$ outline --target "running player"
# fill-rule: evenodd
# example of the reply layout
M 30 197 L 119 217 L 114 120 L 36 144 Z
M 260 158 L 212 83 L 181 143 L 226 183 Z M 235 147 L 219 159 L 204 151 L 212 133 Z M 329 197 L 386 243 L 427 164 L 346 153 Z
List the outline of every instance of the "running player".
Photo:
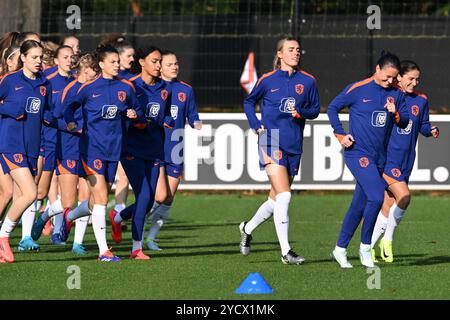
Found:
M 356 180 L 356 186 L 352 202 L 344 219 L 337 243 L 332 255 L 342 268 L 352 268 L 347 258 L 347 247 L 355 231 L 363 218 L 359 254 L 362 265 L 369 267 L 374 267 L 370 248 L 371 238 L 377 215 L 383 203 L 383 196 L 386 185 L 381 175 L 386 159 L 386 148 L 392 128 L 395 122 L 399 127 L 405 128 L 409 120 L 403 93 L 392 84 L 400 71 L 400 62 L 396 55 L 384 53 L 378 61 L 375 72 L 372 77 L 349 85 L 330 103 L 327 111 L 334 133 L 343 147 L 345 163 L 352 173 Z M 349 134 L 345 131 L 339 119 L 338 112 L 349 106 Z
M 64 102 L 73 98 L 83 83 L 95 79 L 98 67 L 97 62 L 92 54 L 87 53 L 81 56 L 73 67 L 76 71 L 78 77 L 67 85 L 60 96 L 61 99 L 55 105 L 54 115 L 58 122 L 58 135 L 56 152 L 57 156 L 57 163 L 56 172 L 61 190 L 61 205 L 66 211 L 71 209 L 74 205 L 78 184 L 78 204 L 89 199 L 89 190 L 85 180 L 78 177 L 79 167 L 79 132 L 68 132 L 63 117 L 65 106 Z M 89 217 L 83 217 L 76 220 L 74 244 L 73 242 L 72 253 L 79 255 L 83 255 L 88 253 L 82 244 Z M 53 210 L 47 210 L 40 215 L 33 226 L 32 235 L 34 241 L 38 239 L 47 220 L 53 215 L 59 214 Z M 76 121 L 81 129 L 83 125 L 81 109 L 77 109 L 74 115 Z
M 142 106 L 146 106 L 145 116 L 147 121 L 145 125 L 130 126 L 124 141 L 124 147 L 121 162 L 129 179 L 135 195 L 136 202 L 118 214 L 111 212 L 109 216 L 112 226 L 112 237 L 115 242 L 120 242 L 122 234 L 120 226 L 121 221 L 133 218 L 132 225 L 132 231 L 133 245 L 130 259 L 149 259 L 150 257 L 144 254 L 142 248 L 142 243 L 145 219 L 153 204 L 158 180 L 160 162 L 164 157 L 164 127 L 173 127 L 173 120 L 170 116 L 171 94 L 170 85 L 159 78 L 161 65 L 161 53 L 158 48 L 151 46 L 137 49 L 135 65 L 140 66 L 141 74 L 131 79 L 136 87 L 139 101 Z
M 27 40 L 20 46 L 20 58 L 19 66 L 24 68 L 3 77 L 0 86 L 0 100 L 4 100 L 0 107 L 0 113 L 2 117 L 2 124 L 0 130 L 0 140 L 1 164 L 4 172 L 10 175 L 15 184 L 14 193 L 14 199 L 0 230 L 0 263 L 10 263 L 15 260 L 9 244 L 9 237 L 23 213 L 36 199 L 37 189 L 34 177 L 37 172 L 37 158 L 39 154 L 41 124 L 51 105 L 51 84 L 40 72 L 42 62 L 43 48 L 41 44 L 33 40 Z
M 252 232 L 262 223 L 273 215 L 276 231 L 281 249 L 281 259 L 284 264 L 302 264 L 305 259 L 294 252 L 289 244 L 288 237 L 288 231 L 289 223 L 288 210 L 291 197 L 291 186 L 293 179 L 298 173 L 302 151 L 303 137 L 303 130 L 307 119 L 313 119 L 318 116 L 320 109 L 318 93 L 315 78 L 311 75 L 299 68 L 300 56 L 300 46 L 298 41 L 292 38 L 286 38 L 278 41 L 274 64 L 274 71 L 265 74 L 258 82 L 244 102 L 244 109 L 251 128 L 258 134 L 258 147 L 260 159 L 260 168 L 266 170 L 271 186 L 268 200 L 263 203 L 251 220 L 242 222 L 239 227 L 241 234 L 240 252 L 247 256 L 250 252 L 250 242 L 252 238 Z M 256 117 L 255 108 L 258 100 L 262 100 L 261 109 L 261 121 Z
M 129 42 L 123 40 L 118 42 L 113 43 L 113 45 L 119 53 L 120 63 L 120 70 L 118 76 L 124 79 L 128 80 L 137 75 L 130 71 L 134 58 L 135 51 L 133 47 Z M 126 206 L 128 196 L 129 188 L 129 182 L 121 163 L 119 161 L 117 172 L 117 176 L 118 180 L 116 184 L 115 193 L 115 207 L 110 211 L 115 211 L 112 213 L 110 212 L 109 214 L 113 214 L 120 213 Z M 122 223 L 122 230 L 127 226 Z
M 58 195 L 58 184 L 56 176 L 54 173 L 56 166 L 56 153 L 58 137 L 58 132 L 57 128 L 46 126 L 43 129 L 44 150 L 43 165 L 43 171 L 38 183 L 38 201 L 43 200 L 48 194 L 48 200 L 47 207 L 42 216 L 43 220 L 45 221 L 54 216 L 54 227 L 51 239 L 53 244 L 66 244 L 61 238 L 59 232 L 62 222 L 62 216 L 59 214 L 62 213 L 64 208 Z M 52 85 L 53 101 L 54 106 L 58 105 L 65 87 L 74 80 L 71 71 L 71 67 L 73 52 L 72 48 L 68 46 L 60 46 L 55 53 L 55 62 L 57 70 L 47 76 Z M 36 239 L 37 235 L 35 233 L 32 238 Z M 38 206 L 42 203 L 38 202 Z M 32 221 L 34 222 L 34 216 Z
M 170 107 L 170 112 L 175 124 L 173 128 L 165 128 L 164 151 L 165 158 L 161 168 L 158 180 L 154 205 L 151 211 L 152 215 L 151 224 L 146 240 L 147 245 L 150 250 L 161 250 L 155 240 L 160 229 L 167 220 L 175 194 L 177 190 L 183 174 L 183 148 L 178 147 L 183 145 L 184 128 L 187 121 L 191 127 L 200 130 L 202 125 L 197 112 L 194 93 L 191 86 L 177 79 L 179 72 L 179 64 L 175 53 L 168 51 L 162 52 L 161 75 L 162 79 L 171 84 L 172 92 L 172 103 Z M 173 154 L 175 147 L 177 152 Z
M 419 133 L 426 137 L 432 136 L 438 139 L 439 133 L 439 129 L 435 126 L 431 126 L 429 120 L 429 110 L 428 101 L 426 95 L 414 90 L 418 84 L 421 72 L 418 65 L 412 61 L 405 60 L 401 62 L 401 67 L 399 75 L 397 76 L 399 88 L 405 93 L 405 98 L 410 120 L 406 129 L 393 128 L 389 142 L 387 152 L 387 162 L 384 171 L 383 176 L 389 185 L 389 187 L 385 194 L 383 206 L 378 216 L 372 237 L 372 255 L 375 262 L 376 260 L 374 246 L 381 235 L 384 231 L 384 236 L 380 241 L 379 245 L 382 259 L 386 262 L 393 262 L 392 240 L 395 229 L 402 219 L 406 210 L 410 203 L 411 195 L 408 185 L 409 177 L 411 174 L 416 154 L 415 149 Z
M 61 228 L 61 237 L 65 241 L 69 234 L 72 221 L 80 217 L 92 214 L 92 224 L 99 249 L 99 261 L 112 262 L 120 261 L 119 257 L 115 256 L 108 248 L 106 240 L 106 222 L 105 217 L 109 190 L 115 176 L 118 162 L 122 149 L 123 123 L 126 118 L 135 119 L 141 118 L 143 114 L 136 98 L 134 86 L 129 81 L 116 79 L 119 69 L 119 56 L 117 50 L 110 46 L 97 49 L 99 65 L 101 69 L 101 76 L 83 84 L 72 99 L 66 102 L 67 107 L 64 116 L 69 131 L 78 131 L 73 112 L 81 105 L 83 117 L 83 126 L 80 141 L 80 147 L 82 175 L 87 178 L 91 194 L 90 200 L 82 202 L 76 209 L 69 212 L 65 211 L 63 216 L 64 222 Z

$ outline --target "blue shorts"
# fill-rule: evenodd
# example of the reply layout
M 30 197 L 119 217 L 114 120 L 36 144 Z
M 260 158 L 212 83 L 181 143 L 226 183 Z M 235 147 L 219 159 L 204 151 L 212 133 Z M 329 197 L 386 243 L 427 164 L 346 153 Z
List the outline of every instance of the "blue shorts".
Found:
M 33 176 L 37 176 L 37 158 L 29 157 L 23 154 L 19 153 L 14 154 L 12 153 L 3 153 L 0 157 L 0 163 L 2 167 L 4 174 L 9 174 L 12 170 L 20 168 L 28 168 Z
M 56 152 L 53 150 L 51 150 L 45 149 L 44 153 L 43 162 L 43 171 L 51 171 L 55 170 L 57 164 L 56 161 Z
M 97 159 L 89 159 L 81 156 L 82 165 L 80 166 L 79 175 L 83 177 L 91 175 L 103 175 L 108 183 L 112 183 L 115 181 L 115 177 L 118 165 L 118 161 L 112 161 Z
M 301 159 L 301 154 L 290 154 L 278 147 L 258 145 L 259 157 L 259 161 L 260 169 L 264 170 L 265 166 L 269 164 L 274 163 L 286 167 L 288 172 L 288 175 L 292 177 L 297 176 L 299 168 Z
M 78 175 L 80 170 L 79 166 L 79 162 L 78 160 L 68 159 L 63 159 L 59 160 L 58 158 L 57 162 L 56 173 L 58 175 L 70 174 L 74 175 Z
M 389 185 L 399 182 L 404 182 L 408 183 L 409 179 L 410 171 L 406 171 L 400 166 L 396 163 L 388 160 L 385 166 L 383 174 L 383 177 L 388 184 Z
M 184 166 L 183 164 L 180 165 L 172 163 L 164 162 L 164 166 L 166 175 L 169 176 L 170 176 L 176 179 L 180 179 L 181 178 L 183 174 Z

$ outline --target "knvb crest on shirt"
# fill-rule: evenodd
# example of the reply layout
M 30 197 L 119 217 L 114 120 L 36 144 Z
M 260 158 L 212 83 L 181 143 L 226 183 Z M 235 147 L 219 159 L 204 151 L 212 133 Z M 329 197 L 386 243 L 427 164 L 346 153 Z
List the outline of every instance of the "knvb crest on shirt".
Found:
M 39 113 L 40 109 L 41 100 L 39 98 L 33 97 L 28 97 L 26 105 L 26 109 L 25 109 L 27 113 L 32 113 L 34 114 Z
M 416 116 L 417 117 L 419 113 L 419 107 L 417 105 L 413 105 L 412 107 L 411 105 L 411 111 L 412 115 Z
M 295 86 L 295 90 L 298 95 L 301 95 L 303 93 L 304 89 L 304 85 L 302 84 L 298 84 L 296 85 Z
M 155 118 L 158 116 L 160 109 L 160 104 L 156 102 L 151 102 L 147 104 L 146 108 L 146 112 L 145 114 L 146 118 Z
M 126 92 L 124 91 L 118 91 L 118 97 L 119 101 L 124 102 L 126 99 Z
M 185 102 L 186 100 L 186 94 L 183 92 L 179 92 L 178 95 L 178 100 L 181 102 Z
M 395 104 L 395 100 L 392 96 L 388 96 L 387 99 L 387 103 L 390 103 Z
M 372 126 L 377 127 L 383 127 L 386 125 L 387 113 L 386 111 L 373 111 L 372 116 Z
M 102 118 L 105 119 L 115 119 L 118 112 L 118 107 L 114 105 L 104 105 L 102 108 Z
M 167 99 L 168 95 L 168 91 L 164 89 L 164 90 L 161 91 L 161 96 L 162 100 L 166 101 L 165 100 Z
M 281 103 L 279 109 L 281 112 L 288 113 L 295 111 L 296 100 L 292 97 L 282 98 Z
M 179 109 L 177 105 L 171 105 L 170 111 L 171 115 L 171 116 L 175 121 L 177 118 L 178 113 L 178 109 Z

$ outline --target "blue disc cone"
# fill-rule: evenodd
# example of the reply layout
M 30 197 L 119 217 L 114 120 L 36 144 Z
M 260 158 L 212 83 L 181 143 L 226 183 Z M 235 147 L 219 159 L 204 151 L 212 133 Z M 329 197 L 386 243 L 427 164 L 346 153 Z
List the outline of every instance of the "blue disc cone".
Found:
M 255 272 L 256 273 L 250 273 L 247 278 L 243 281 L 239 288 L 236 289 L 235 293 L 240 294 L 272 294 L 274 290 L 271 288 L 265 280 L 259 273 Z

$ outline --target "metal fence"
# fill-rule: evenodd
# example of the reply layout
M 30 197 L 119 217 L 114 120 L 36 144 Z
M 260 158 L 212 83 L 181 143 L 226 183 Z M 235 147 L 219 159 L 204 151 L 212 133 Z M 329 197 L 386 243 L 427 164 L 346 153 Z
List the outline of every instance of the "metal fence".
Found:
M 349 83 L 364 78 L 370 74 L 382 49 L 386 49 L 397 54 L 402 59 L 414 59 L 422 68 L 421 88 L 429 97 L 431 109 L 440 112 L 450 112 L 450 78 L 447 73 L 450 68 L 449 1 L 379 1 L 381 29 L 369 30 L 367 26 L 369 1 L 360 1 L 238 0 L 203 0 L 199 1 L 179 0 L 81 0 L 77 1 L 37 0 L 2 0 L 0 7 L 2 14 L 0 25 L 3 32 L 13 29 L 39 31 L 44 38 L 56 41 L 63 35 L 74 32 L 81 40 L 82 50 L 93 50 L 103 35 L 114 32 L 122 33 L 137 46 L 148 43 L 176 52 L 181 60 L 181 78 L 194 86 L 199 106 L 205 111 L 209 108 L 241 111 L 245 93 L 238 83 L 249 51 L 255 51 L 255 65 L 259 76 L 270 70 L 277 40 L 286 36 L 295 36 L 301 40 L 302 50 L 302 67 L 317 78 L 322 107 L 326 107 L 333 97 Z M 72 4 L 79 6 L 81 13 L 81 29 L 68 30 L 66 20 L 71 15 L 65 10 Z

